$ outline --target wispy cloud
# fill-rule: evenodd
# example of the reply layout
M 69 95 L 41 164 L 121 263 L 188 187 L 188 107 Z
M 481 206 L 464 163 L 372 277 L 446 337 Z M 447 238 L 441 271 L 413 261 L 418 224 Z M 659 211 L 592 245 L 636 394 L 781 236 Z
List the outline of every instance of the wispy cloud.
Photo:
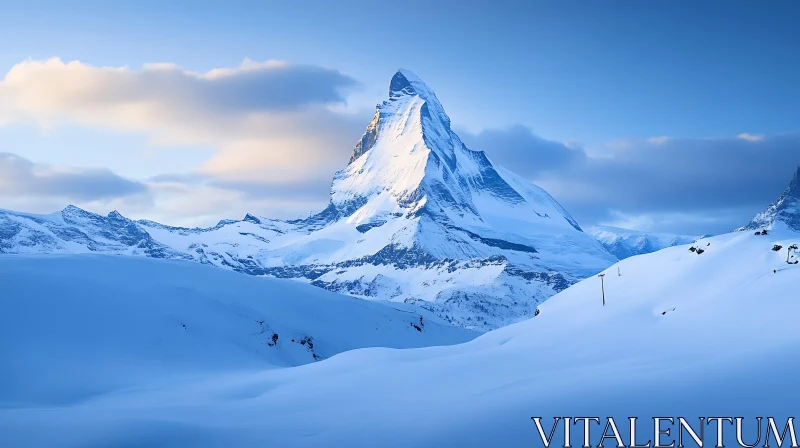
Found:
M 67 197 L 85 201 L 110 199 L 145 193 L 148 189 L 143 183 L 123 178 L 106 169 L 92 169 L 54 166 L 36 163 L 11 153 L 0 153 L 0 195 L 22 197 Z
M 660 136 L 658 137 L 654 137 L 647 139 L 647 143 L 648 142 L 655 145 L 660 145 L 665 143 L 669 141 L 669 137 L 665 136 Z
M 755 135 L 747 133 L 742 133 L 737 136 L 737 138 L 748 141 L 754 142 L 758 142 L 763 140 L 765 136 L 761 135 Z

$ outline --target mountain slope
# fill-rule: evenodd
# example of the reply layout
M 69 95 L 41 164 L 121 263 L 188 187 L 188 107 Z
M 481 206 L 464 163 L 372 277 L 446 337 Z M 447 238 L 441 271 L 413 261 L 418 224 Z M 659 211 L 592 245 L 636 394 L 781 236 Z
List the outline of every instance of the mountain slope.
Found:
M 621 260 L 636 255 L 654 252 L 669 247 L 691 243 L 698 239 L 697 237 L 662 233 L 645 232 L 608 226 L 594 226 L 585 231 L 601 243 L 606 250 Z
M 756 215 L 747 225 L 736 230 L 746 230 L 773 229 L 778 222 L 792 230 L 800 232 L 800 167 L 799 165 L 788 187 L 781 195 L 776 202 L 770 204 L 766 210 Z
M 209 229 L 173 228 L 149 221 L 130 221 L 114 211 L 105 218 L 70 206 L 58 214 L 40 216 L 0 211 L 0 253 L 50 253 L 101 252 L 192 260 L 251 274 L 301 279 L 322 288 L 364 298 L 410 303 L 430 311 L 456 325 L 483 330 L 499 327 L 532 316 L 537 304 L 576 281 L 596 273 L 616 261 L 596 240 L 584 233 L 572 217 L 545 191 L 495 164 L 482 152 L 468 149 L 450 127 L 450 121 L 434 92 L 412 73 L 401 69 L 391 80 L 388 100 L 380 104 L 345 168 L 334 175 L 329 207 L 307 219 L 282 221 L 248 215 L 241 221 L 224 221 Z
M 254 372 L 245 370 L 180 379 L 142 378 L 142 386 L 114 392 L 71 406 L 40 408 L 0 405 L 0 444 L 7 446 L 144 446 L 148 445 L 213 447 L 236 446 L 326 447 L 376 446 L 387 447 L 493 446 L 524 447 L 540 444 L 531 416 L 541 416 L 548 428 L 554 416 L 614 416 L 627 443 L 627 417 L 636 416 L 649 423 L 651 416 L 681 416 L 694 425 L 698 416 L 733 415 L 745 417 L 745 437 L 755 441 L 755 416 L 774 416 L 782 429 L 786 417 L 795 414 L 800 392 L 795 388 L 800 336 L 795 329 L 800 307 L 800 265 L 785 264 L 785 251 L 771 251 L 772 246 L 800 243 L 800 234 L 782 229 L 761 237 L 745 231 L 703 239 L 695 244 L 705 249 L 701 255 L 682 245 L 620 261 L 620 277 L 614 265 L 605 272 L 606 307 L 601 305 L 599 278 L 588 278 L 547 301 L 536 318 L 490 332 L 466 344 L 410 350 L 368 349 L 350 351 L 311 365 Z M 705 446 L 717 444 L 712 426 L 705 430 Z M 582 428 L 574 424 L 572 446 L 582 443 Z M 599 440 L 602 426 L 592 425 L 592 444 Z M 676 438 L 677 427 L 664 423 L 673 429 L 665 444 Z M 652 427 L 645 422 L 639 431 L 652 434 Z M 736 433 L 726 424 L 725 436 L 732 439 Z M 42 337 L 54 337 L 45 325 Z M 561 428 L 556 433 L 557 446 L 561 446 Z M 95 370 L 87 366 L 84 373 L 90 376 Z M 68 386 L 75 377 L 64 379 Z
M 0 369 L 0 403 L 66 403 L 136 384 L 144 378 L 221 373 L 234 369 L 257 370 L 300 365 L 325 359 L 343 351 L 374 346 L 400 348 L 459 343 L 472 339 L 477 333 L 447 325 L 434 316 L 341 295 L 289 280 L 253 277 L 187 262 L 101 255 L 33 256 L 5 256 L 0 256 L 0 337 L 3 341 L 0 354 L 5 361 Z

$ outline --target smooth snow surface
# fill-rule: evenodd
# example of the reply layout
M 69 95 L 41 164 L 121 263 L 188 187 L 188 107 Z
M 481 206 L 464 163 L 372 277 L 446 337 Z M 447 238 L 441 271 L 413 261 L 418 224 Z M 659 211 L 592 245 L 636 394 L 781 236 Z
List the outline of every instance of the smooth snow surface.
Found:
M 0 399 L 5 405 L 32 406 L 69 405 L 152 380 L 249 370 L 253 371 L 311 363 L 354 348 L 373 347 L 405 348 L 458 343 L 473 339 L 478 334 L 442 323 L 436 316 L 392 308 L 386 304 L 344 296 L 290 280 L 259 278 L 181 261 L 98 255 L 5 256 L 0 256 L 0 331 L 2 367 Z
M 531 416 L 581 416 L 613 416 L 623 420 L 630 416 L 777 416 L 795 415 L 800 394 L 796 387 L 800 335 L 796 324 L 800 309 L 800 265 L 786 264 L 787 247 L 800 241 L 800 234 L 778 225 L 768 236 L 739 232 L 698 240 L 693 247 L 703 249 L 701 255 L 683 245 L 623 260 L 605 271 L 606 306 L 601 305 L 599 278 L 591 276 L 541 304 L 538 317 L 494 331 L 461 345 L 402 350 L 375 348 L 353 350 L 298 367 L 258 369 L 261 355 L 246 354 L 253 348 L 242 343 L 255 334 L 231 335 L 232 322 L 240 322 L 256 333 L 255 316 L 238 312 L 204 295 L 222 291 L 254 308 L 264 297 L 254 297 L 253 289 L 223 285 L 205 292 L 217 279 L 234 274 L 177 264 L 145 274 L 125 266 L 125 273 L 115 273 L 112 262 L 87 297 L 65 300 L 80 291 L 84 275 L 71 260 L 2 257 L 1 274 L 6 285 L 1 303 L 3 378 L 23 366 L 34 366 L 13 382 L 0 381 L 0 446 L 55 447 L 148 446 L 179 447 L 541 447 Z M 137 320 L 147 318 L 153 339 L 146 341 L 154 348 L 168 344 L 182 375 L 157 375 L 126 336 Z M 181 312 L 142 290 L 152 275 L 172 276 L 186 272 L 163 285 L 179 296 L 192 289 L 194 298 L 180 301 Z M 226 343 L 208 349 L 208 357 L 222 356 L 220 363 L 196 358 L 188 342 L 168 342 L 167 336 L 186 338 L 199 334 Z M 119 385 L 107 372 L 120 372 L 120 366 L 135 367 Z M 335 324 L 326 339 L 349 329 L 343 322 Z M 189 321 L 185 331 L 171 320 L 172 313 Z M 113 297 L 121 295 L 123 307 L 115 313 Z M 82 304 L 108 304 L 101 312 Z M 387 324 L 383 311 L 370 316 Z M 594 428 L 592 444 L 597 444 L 599 428 Z M 243 278 L 254 284 L 264 279 Z M 271 317 L 266 304 L 262 316 Z M 47 350 L 58 339 L 57 349 Z

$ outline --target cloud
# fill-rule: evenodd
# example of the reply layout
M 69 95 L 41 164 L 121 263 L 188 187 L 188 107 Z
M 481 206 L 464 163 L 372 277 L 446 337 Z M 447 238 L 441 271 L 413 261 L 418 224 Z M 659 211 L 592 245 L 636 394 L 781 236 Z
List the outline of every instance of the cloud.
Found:
M 65 112 L 70 108 L 91 116 L 99 111 L 115 114 L 135 113 L 144 110 L 177 115 L 199 110 L 219 113 L 280 110 L 292 110 L 315 104 L 344 103 L 342 89 L 356 85 L 355 80 L 332 69 L 307 65 L 295 65 L 278 61 L 255 62 L 246 60 L 237 68 L 214 69 L 205 73 L 189 72 L 172 63 L 145 64 L 141 70 L 132 70 L 126 67 L 96 67 L 76 61 L 66 63 L 57 58 L 44 61 L 28 60 L 15 65 L 6 75 L 2 83 L 5 93 L 19 110 Z
M 178 146 L 212 148 L 217 152 L 200 170 L 222 178 L 277 183 L 326 176 L 346 162 L 348 155 L 369 118 L 369 113 L 345 112 L 345 92 L 359 85 L 354 79 L 333 69 L 309 65 L 297 65 L 278 61 L 256 62 L 245 60 L 239 67 L 214 69 L 204 73 L 190 72 L 170 63 L 147 64 L 137 71 L 126 67 L 96 67 L 77 61 L 65 62 L 56 58 L 44 61 L 24 61 L 14 66 L 0 82 L 0 123 L 33 121 L 46 128 L 67 123 L 147 134 L 151 146 Z
M 737 138 L 711 139 L 685 139 L 671 138 L 655 146 L 650 140 L 630 141 L 623 147 L 613 145 L 602 150 L 602 156 L 590 155 L 556 171 L 544 172 L 532 179 L 564 204 L 580 221 L 599 222 L 614 220 L 612 211 L 653 221 L 652 228 L 687 233 L 707 233 L 724 232 L 744 223 L 778 196 L 787 185 L 795 168 L 800 162 L 800 135 L 778 135 L 754 141 Z
M 19 198 L 67 198 L 85 202 L 89 201 L 108 200 L 146 193 L 148 189 L 143 183 L 123 178 L 106 169 L 95 169 L 60 167 L 35 163 L 11 153 L 0 153 L 0 196 Z
M 27 170 L 13 167 L 16 178 L 2 177 L 6 191 L 26 189 L 26 197 L 37 194 L 35 201 L 12 195 L 2 197 L 3 206 L 27 211 L 50 212 L 71 202 L 103 213 L 117 207 L 132 217 L 158 219 L 176 225 L 210 225 L 222 218 L 239 217 L 248 212 L 285 218 L 296 217 L 326 206 L 332 173 L 345 165 L 354 145 L 373 113 L 372 109 L 358 110 L 345 101 L 360 83 L 335 69 L 276 61 L 257 62 L 246 60 L 235 68 L 216 68 L 203 73 L 189 71 L 171 63 L 146 64 L 137 70 L 127 67 L 99 67 L 76 61 L 67 62 L 56 59 L 24 61 L 12 67 L 0 81 L 0 125 L 35 123 L 46 129 L 67 124 L 147 136 L 148 153 L 163 148 L 212 151 L 209 159 L 183 173 L 157 176 L 141 182 L 128 181 L 108 171 L 81 171 L 81 176 L 46 174 L 33 181 L 22 175 Z M 36 165 L 35 172 L 45 172 L 44 166 Z M 51 167 L 52 172 L 65 170 Z
M 242 218 L 247 212 L 277 218 L 298 218 L 323 209 L 327 205 L 330 179 L 305 181 L 280 184 L 225 180 L 205 173 L 165 174 L 140 181 L 126 179 L 108 170 L 55 166 L 36 163 L 11 153 L 0 153 L 0 208 L 36 213 L 51 213 L 72 204 L 104 215 L 112 210 L 120 210 L 125 216 L 135 219 L 152 219 L 166 224 L 203 227 L 213 225 L 221 219 Z
M 528 127 L 518 125 L 507 128 L 485 130 L 477 134 L 462 132 L 462 138 L 469 148 L 485 151 L 492 160 L 515 171 L 546 189 L 570 211 L 582 225 L 601 224 L 693 234 L 725 232 L 745 223 L 755 214 L 777 198 L 789 182 L 794 169 L 800 162 L 800 135 L 753 136 L 745 134 L 733 138 L 701 139 L 676 138 L 663 136 L 638 140 L 620 138 L 600 147 L 584 148 L 574 143 L 566 144 L 537 137 Z
M 139 207 L 128 207 L 125 212 L 133 218 L 144 218 L 174 225 L 206 227 L 214 224 L 221 219 L 241 219 L 248 213 L 274 218 L 295 218 L 308 215 L 312 212 L 318 212 L 324 208 L 328 200 L 327 194 L 304 194 L 302 190 L 296 192 L 294 188 L 282 185 L 272 186 L 261 184 L 231 184 L 221 183 L 214 179 L 201 176 L 165 176 L 148 180 L 148 186 L 153 195 L 153 203 Z
M 584 151 L 574 141 L 568 144 L 544 139 L 534 134 L 530 128 L 522 125 L 516 125 L 503 129 L 487 129 L 476 134 L 463 131 L 459 133 L 464 143 L 471 149 L 484 151 L 494 161 L 503 166 L 509 167 L 519 174 L 532 177 L 546 171 L 559 170 L 578 162 L 586 157 Z
M 763 135 L 755 135 L 747 133 L 742 133 L 737 136 L 737 138 L 748 141 L 755 142 L 761 141 L 765 138 L 764 137 Z
M 321 211 L 329 202 L 330 174 L 324 179 L 314 179 L 274 184 L 241 180 L 227 180 L 204 173 L 192 173 L 188 174 L 163 174 L 147 179 L 147 184 L 155 198 L 152 208 L 131 211 L 137 216 L 149 219 L 161 219 L 172 224 L 204 226 L 210 225 L 223 218 L 241 218 L 247 213 L 273 218 L 286 219 L 304 216 Z
M 669 141 L 669 137 L 665 136 L 658 136 L 660 137 L 655 137 L 647 139 L 647 142 L 652 144 L 659 145 L 663 144 Z
M 627 213 L 612 209 L 607 211 L 607 217 L 598 223 L 603 225 L 622 228 L 656 232 L 666 229 L 678 233 L 688 234 L 697 237 L 708 234 L 704 229 L 722 228 L 726 232 L 731 230 L 731 223 L 738 225 L 742 223 L 741 219 L 743 210 L 746 214 L 748 212 L 739 208 L 727 209 L 723 208 L 707 214 L 689 213 L 678 211 L 672 211 L 649 213 Z

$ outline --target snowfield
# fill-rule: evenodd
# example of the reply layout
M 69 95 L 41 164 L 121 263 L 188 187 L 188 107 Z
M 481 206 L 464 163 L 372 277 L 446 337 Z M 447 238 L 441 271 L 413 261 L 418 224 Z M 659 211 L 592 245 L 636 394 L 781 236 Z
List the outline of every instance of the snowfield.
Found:
M 149 270 L 152 261 L 121 258 L 0 258 L 3 288 L 0 302 L 2 377 L 0 384 L 0 446 L 53 447 L 153 446 L 176 447 L 541 447 L 531 416 L 542 416 L 548 429 L 554 416 L 611 416 L 623 420 L 630 416 L 770 416 L 781 418 L 796 414 L 800 393 L 796 387 L 800 339 L 796 321 L 800 312 L 800 265 L 786 264 L 787 247 L 800 241 L 800 235 L 777 221 L 768 236 L 739 232 L 698 240 L 690 252 L 688 244 L 626 259 L 604 271 L 606 307 L 601 304 L 600 279 L 593 276 L 572 286 L 541 305 L 538 317 L 490 332 L 464 344 L 413 349 L 363 348 L 332 355 L 358 345 L 346 335 L 368 333 L 375 321 L 392 329 L 385 335 L 396 347 L 451 342 L 470 336 L 430 324 L 420 333 L 382 304 L 354 301 L 345 307 L 313 308 L 289 290 L 313 291 L 305 285 L 256 278 L 170 261 Z M 280 367 L 308 361 L 304 347 L 286 344 L 286 340 L 313 331 L 315 344 L 326 359 L 294 367 Z M 309 324 L 292 323 L 291 314 L 268 295 L 274 285 L 308 314 Z M 257 335 L 261 317 L 280 333 L 279 345 L 292 347 L 285 352 L 273 351 Z M 354 300 L 316 290 L 330 302 Z M 579 446 L 582 431 L 575 426 L 572 446 Z M 602 428 L 594 428 L 591 442 L 596 446 Z M 712 446 L 714 429 L 707 427 L 707 445 Z
M 444 324 L 435 316 L 333 293 L 296 281 L 254 277 L 182 261 L 102 255 L 0 256 L 0 337 L 5 342 L 0 348 L 0 358 L 4 359 L 0 376 L 0 399 L 4 406 L 32 406 L 69 405 L 158 379 L 247 370 L 255 371 L 300 365 L 328 358 L 344 351 L 366 347 L 406 348 L 465 342 L 479 334 Z

